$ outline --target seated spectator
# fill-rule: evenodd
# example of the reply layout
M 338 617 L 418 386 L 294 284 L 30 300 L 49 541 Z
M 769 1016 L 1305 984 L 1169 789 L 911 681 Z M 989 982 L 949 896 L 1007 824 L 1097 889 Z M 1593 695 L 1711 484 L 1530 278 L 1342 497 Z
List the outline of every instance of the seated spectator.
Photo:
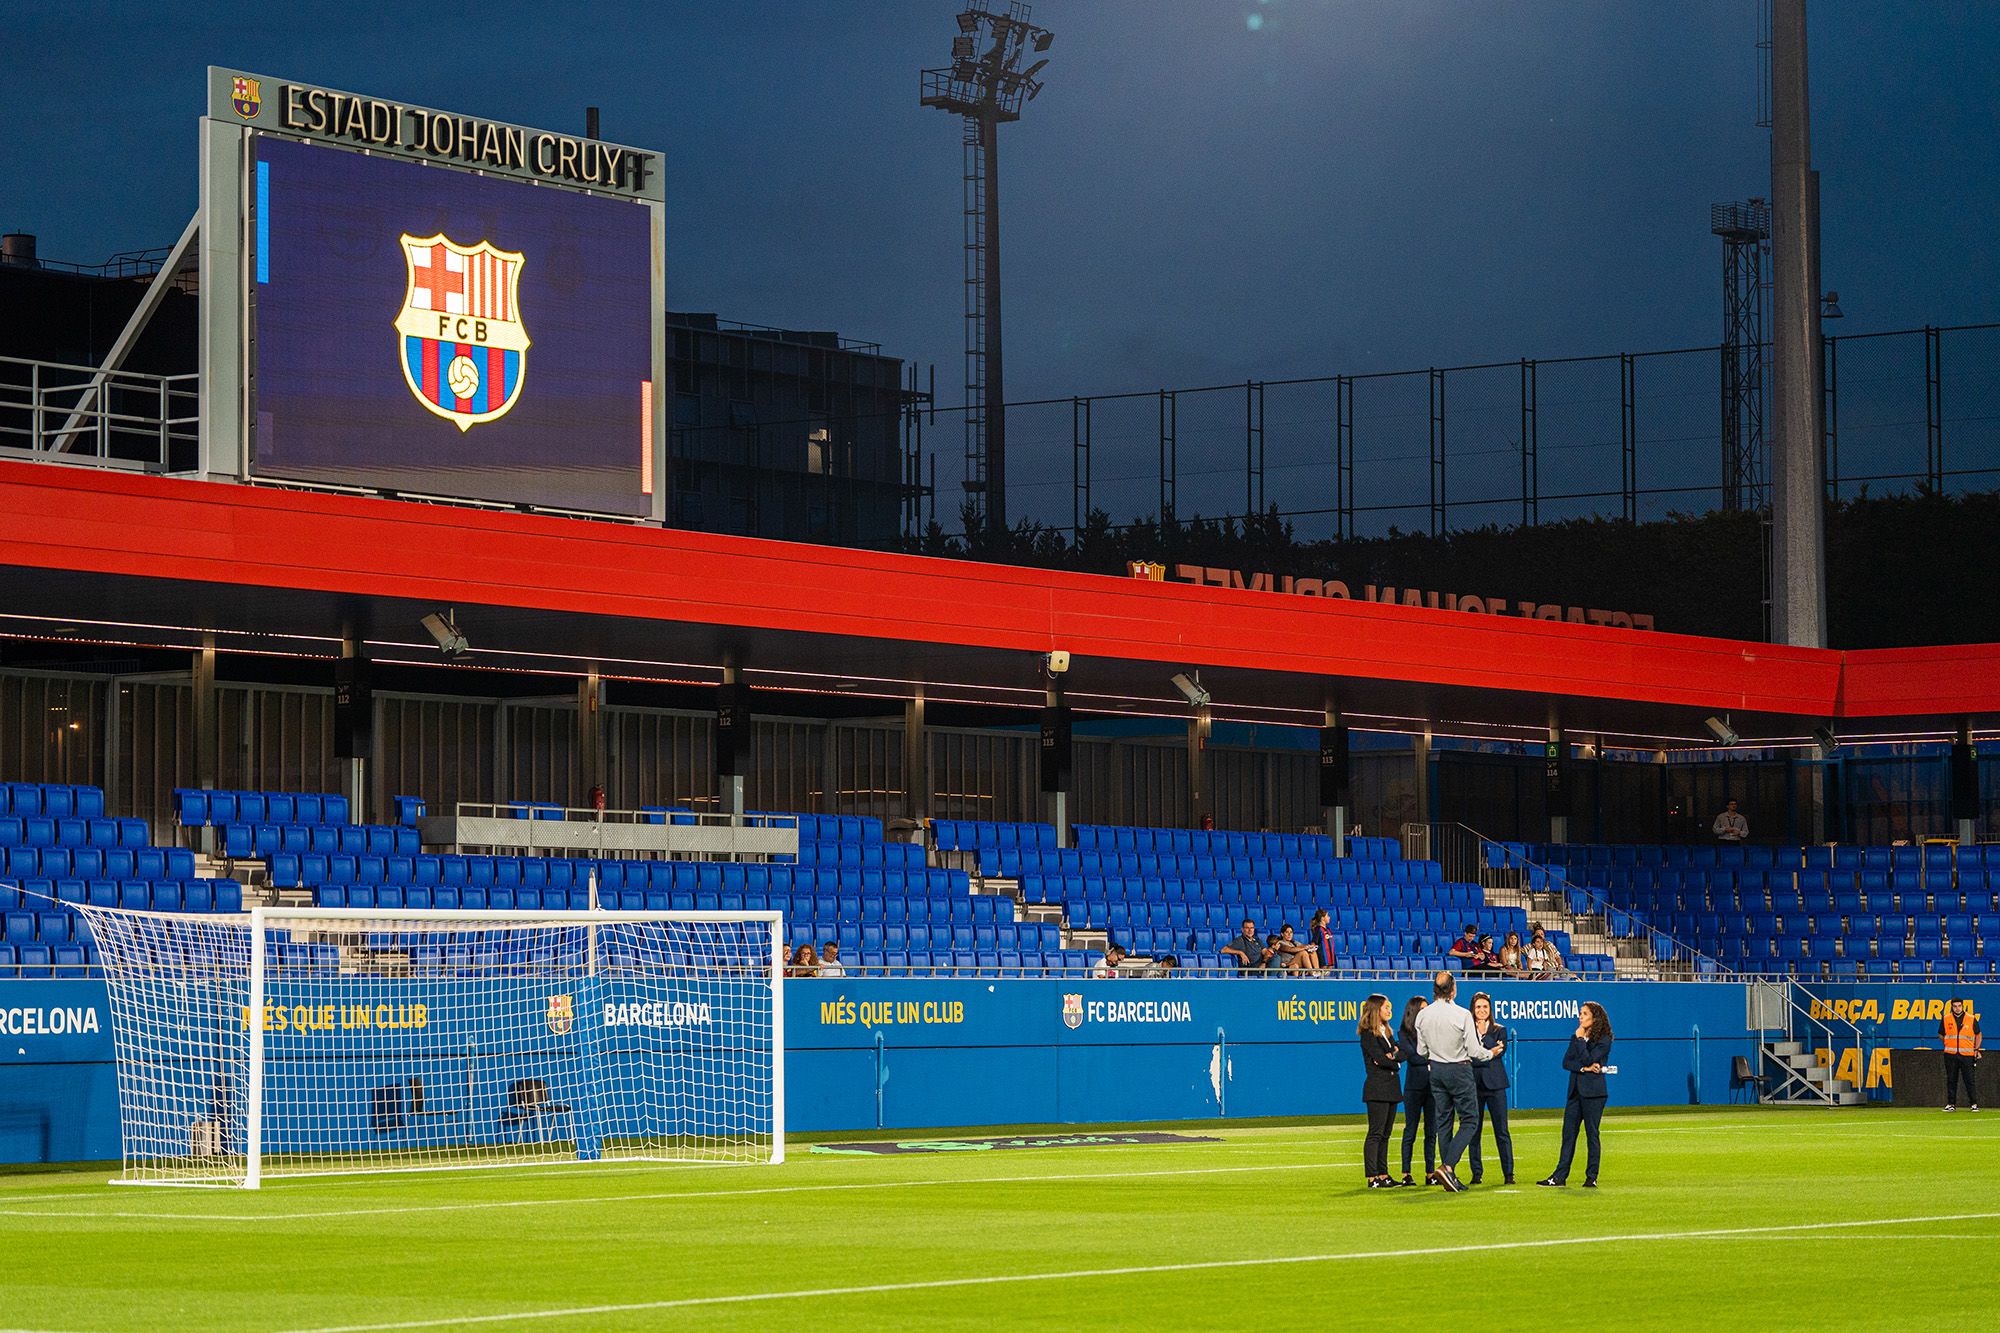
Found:
M 1527 969 L 1531 975 L 1545 976 L 1561 972 L 1564 968 L 1563 958 L 1552 942 L 1548 941 L 1542 928 L 1538 926 L 1533 929 L 1530 942 L 1525 953 Z
M 1519 933 L 1511 930 L 1506 935 L 1505 940 L 1499 952 L 1498 961 L 1499 970 L 1509 975 L 1521 975 L 1525 970 L 1525 963 Z
M 1451 957 L 1460 959 L 1464 966 L 1470 967 L 1479 954 L 1478 936 L 1474 925 L 1466 924 L 1463 928 L 1461 937 L 1454 941 L 1449 951 Z
M 1492 934 L 1488 933 L 1480 935 L 1477 946 L 1478 952 L 1476 957 L 1469 965 L 1468 970 L 1483 972 L 1499 971 L 1499 956 L 1494 947 Z
M 799 947 L 792 965 L 785 974 L 789 977 L 814 977 L 819 974 L 818 957 L 812 944 L 808 943 Z
M 1315 966 L 1325 972 L 1330 972 L 1338 966 L 1336 942 L 1331 929 L 1329 912 L 1323 908 L 1315 911 L 1308 929 L 1308 945 L 1313 950 Z
M 1266 941 L 1270 951 L 1270 966 L 1277 970 L 1304 971 L 1313 968 L 1313 951 L 1309 946 L 1294 938 L 1293 927 L 1289 924 L 1284 924 L 1277 935 Z
M 839 945 L 837 940 L 829 940 L 823 946 L 817 975 L 821 977 L 844 977 L 846 973 L 839 957 Z
M 1181 965 L 1177 956 L 1169 954 L 1148 964 L 1140 970 L 1139 975 L 1144 978 L 1164 978 L 1172 975 Z
M 1128 952 L 1115 942 L 1108 942 L 1104 953 L 1094 967 L 1092 973 L 1093 979 L 1113 979 L 1120 975 L 1120 968 Z
M 1235 959 L 1238 973 L 1261 971 L 1272 956 L 1271 949 L 1258 937 L 1254 921 L 1246 919 L 1242 923 L 1240 933 L 1219 951 L 1224 955 Z

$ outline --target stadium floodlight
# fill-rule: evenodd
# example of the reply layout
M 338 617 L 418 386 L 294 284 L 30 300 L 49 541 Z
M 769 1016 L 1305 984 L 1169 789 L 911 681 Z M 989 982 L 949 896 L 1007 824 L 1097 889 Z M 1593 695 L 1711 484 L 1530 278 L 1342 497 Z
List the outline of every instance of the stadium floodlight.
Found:
M 485 911 L 259 907 L 237 915 L 163 914 L 79 905 L 98 941 L 110 1003 L 123 1149 L 122 1183 L 256 1187 L 263 1177 L 619 1161 L 780 1163 L 784 1154 L 783 924 L 780 912 Z
M 1185 673 L 1178 673 L 1171 678 L 1171 682 L 1193 708 L 1204 708 L 1210 704 L 1212 697 L 1211 693 L 1199 683 L 1198 674 L 1192 677 Z
M 1043 30 L 1034 38 L 1033 49 L 1036 53 L 1045 52 L 1050 49 L 1053 41 L 1053 33 Z
M 979 25 L 980 15 L 978 11 L 967 10 L 956 15 L 959 31 L 970 34 L 976 31 Z
M 1837 291 L 1827 291 L 1822 298 L 1822 319 L 1836 319 L 1843 318 L 1844 314 L 1839 305 L 1839 295 Z
M 1716 742 L 1725 746 L 1735 746 L 1741 738 L 1723 718 L 1711 716 L 1704 720 L 1704 725 Z
M 469 642 L 455 623 L 455 609 L 425 616 L 421 623 L 434 640 L 441 653 L 447 658 L 456 658 L 469 651 Z

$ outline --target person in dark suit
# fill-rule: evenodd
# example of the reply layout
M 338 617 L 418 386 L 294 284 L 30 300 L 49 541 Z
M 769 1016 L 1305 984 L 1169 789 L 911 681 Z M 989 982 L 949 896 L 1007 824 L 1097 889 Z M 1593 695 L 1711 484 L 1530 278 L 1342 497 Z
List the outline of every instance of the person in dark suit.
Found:
M 1358 1028 L 1359 1042 L 1365 1073 L 1362 1096 L 1368 1113 L 1368 1129 L 1364 1147 L 1364 1171 L 1368 1188 L 1389 1188 L 1397 1185 L 1388 1168 L 1388 1144 L 1398 1102 L 1403 1098 L 1396 1073 L 1403 1054 L 1392 1034 L 1393 1003 L 1383 994 L 1370 994 L 1362 1004 Z
M 1554 1171 L 1538 1185 L 1550 1187 L 1565 1187 L 1573 1159 L 1579 1126 L 1587 1132 L 1588 1146 L 1585 1187 L 1596 1188 L 1601 1159 L 1600 1124 L 1608 1095 L 1605 1072 L 1614 1036 L 1604 1008 L 1595 1002 L 1585 1002 L 1581 1007 L 1579 1025 L 1569 1043 L 1561 1064 L 1570 1074 L 1563 1126 L 1561 1155 Z
M 1514 1156 L 1508 1120 L 1508 1093 L 1510 1082 L 1503 1060 L 1473 1061 L 1479 1109 L 1476 1129 L 1469 1149 L 1472 1184 L 1480 1183 L 1483 1175 L 1480 1141 L 1486 1122 L 1491 1121 L 1505 1185 L 1514 1183 Z M 1469 1007 L 1482 1043 L 1491 1049 L 1511 1041 L 1509 1030 L 1492 1019 L 1493 1007 L 1490 996 L 1482 992 L 1473 996 Z
M 1413 1151 L 1420 1123 L 1422 1127 L 1427 1184 L 1434 1183 L 1436 1159 L 1436 1137 L 1435 1120 L 1432 1113 L 1429 1061 L 1418 1053 L 1418 1042 L 1414 1026 L 1417 1015 L 1426 1007 L 1423 997 L 1412 997 L 1406 1003 L 1398 1035 L 1398 1045 L 1403 1054 L 1405 1067 L 1403 1092 L 1404 1126 L 1401 1149 L 1402 1186 L 1414 1186 L 1411 1171 Z

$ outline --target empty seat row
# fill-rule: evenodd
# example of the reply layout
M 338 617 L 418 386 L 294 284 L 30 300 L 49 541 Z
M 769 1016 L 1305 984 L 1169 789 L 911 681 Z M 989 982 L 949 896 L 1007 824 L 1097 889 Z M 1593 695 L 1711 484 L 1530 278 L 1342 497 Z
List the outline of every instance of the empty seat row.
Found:
M 114 819 L 106 817 L 27 815 L 0 815 L 0 849 L 15 847 L 56 847 L 137 848 L 151 843 L 149 826 L 141 819 Z
M 61 818 L 65 817 L 98 818 L 104 816 L 106 807 L 102 790 L 94 786 L 58 784 L 0 783 L 0 816 Z
M 7 878 L 20 880 L 40 877 L 54 879 L 66 877 L 128 879 L 189 878 L 195 875 L 194 855 L 184 849 L 139 846 L 118 848 L 10 848 L 0 852 L 0 870 Z
M 982 876 L 1016 878 L 1030 874 L 1055 874 L 1205 877 L 1307 881 L 1338 880 L 1379 880 L 1411 883 L 1442 880 L 1442 869 L 1437 862 L 1323 857 L 1268 857 L 1260 855 L 1227 855 L 1032 849 L 1009 851 L 988 848 L 978 853 Z
M 802 840 L 799 845 L 796 864 L 817 866 L 880 867 L 887 866 L 906 867 L 921 866 L 926 863 L 925 850 L 921 845 L 909 843 L 806 842 Z
M 79 978 L 95 975 L 100 964 L 95 944 L 24 944 L 0 943 L 0 979 L 15 977 L 25 980 Z
M 242 909 L 242 886 L 232 879 L 123 879 L 22 879 L 18 888 L 0 884 L 0 910 L 42 910 L 53 902 L 142 911 L 209 913 L 236 913 Z
M 394 855 L 414 856 L 422 850 L 418 833 L 414 828 L 382 825 L 279 823 L 234 823 L 222 826 L 223 854 L 236 859 L 267 859 L 282 852 L 295 854 Z
M 331 794 L 200 790 L 183 788 L 174 790 L 176 817 L 185 828 L 239 823 L 318 824 L 344 825 L 349 822 L 349 804 L 346 796 Z

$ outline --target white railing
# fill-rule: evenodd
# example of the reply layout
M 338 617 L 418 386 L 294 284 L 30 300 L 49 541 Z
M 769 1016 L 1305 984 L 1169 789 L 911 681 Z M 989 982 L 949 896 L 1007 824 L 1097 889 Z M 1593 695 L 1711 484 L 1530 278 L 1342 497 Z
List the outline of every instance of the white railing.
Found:
M 199 375 L 160 376 L 128 371 L 105 372 L 89 367 L 0 356 L 0 455 L 144 471 L 170 471 L 177 451 L 191 462 L 197 444 L 199 417 Z

